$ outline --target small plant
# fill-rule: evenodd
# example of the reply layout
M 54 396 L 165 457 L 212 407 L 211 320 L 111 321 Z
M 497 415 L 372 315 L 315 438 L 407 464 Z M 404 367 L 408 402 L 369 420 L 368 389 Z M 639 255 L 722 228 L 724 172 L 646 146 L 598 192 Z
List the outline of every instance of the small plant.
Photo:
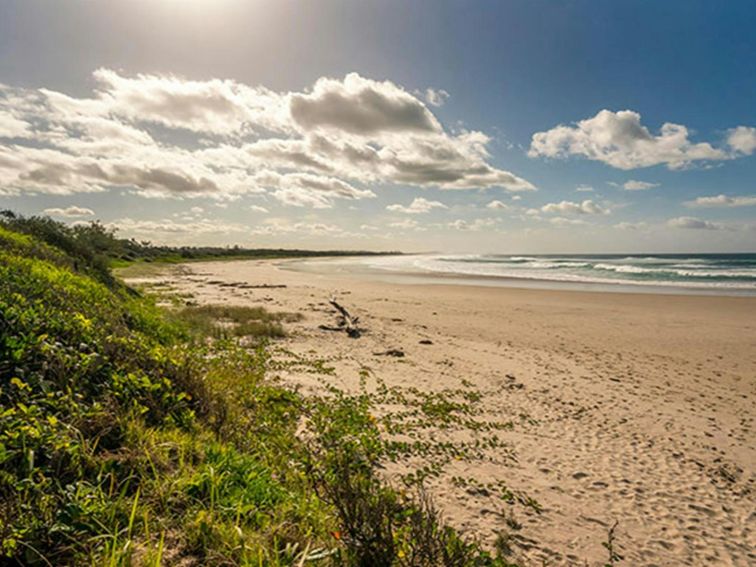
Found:
M 608 555 L 607 562 L 605 563 L 605 567 L 613 567 L 625 558 L 615 549 L 616 543 L 616 529 L 619 523 L 616 519 L 614 523 L 608 531 L 607 540 L 601 544 L 606 548 Z

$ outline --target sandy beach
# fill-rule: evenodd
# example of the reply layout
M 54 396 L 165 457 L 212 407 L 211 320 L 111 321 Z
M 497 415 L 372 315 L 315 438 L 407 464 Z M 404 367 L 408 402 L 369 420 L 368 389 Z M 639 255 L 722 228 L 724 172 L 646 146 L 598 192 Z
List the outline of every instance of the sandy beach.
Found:
M 444 285 L 408 285 L 371 281 L 366 277 L 297 272 L 276 261 L 197 262 L 170 268 L 149 281 L 162 282 L 197 303 L 260 304 L 271 310 L 303 313 L 304 319 L 287 327 L 291 334 L 279 343 L 297 354 L 317 353 L 335 367 L 334 382 L 341 388 L 356 390 L 365 369 L 388 384 L 435 391 L 471 383 L 480 393 L 486 415 L 513 426 L 498 433 L 508 449 L 478 461 L 454 463 L 427 485 L 447 520 L 466 534 L 490 543 L 500 530 L 522 525 L 511 534 L 514 555 L 530 565 L 604 565 L 608 530 L 617 521 L 616 544 L 627 565 L 753 565 L 756 561 L 756 449 L 753 403 L 756 398 L 756 298 L 587 292 Z M 504 503 L 488 490 L 460 487 L 453 477 L 475 478 L 482 484 L 499 481 L 537 501 L 541 508 Z M 355 339 L 319 327 L 333 325 L 335 313 L 327 301 L 332 296 L 359 318 L 364 334 Z M 280 378 L 303 389 L 319 387 L 310 374 L 282 370 Z M 402 351 L 402 357 L 384 355 L 389 350 Z

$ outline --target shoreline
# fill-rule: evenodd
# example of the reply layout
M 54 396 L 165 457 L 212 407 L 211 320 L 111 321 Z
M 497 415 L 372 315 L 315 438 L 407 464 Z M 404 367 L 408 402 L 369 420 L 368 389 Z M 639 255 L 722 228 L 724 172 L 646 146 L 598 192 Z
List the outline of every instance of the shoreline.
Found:
M 756 393 L 756 324 L 756 297 L 591 292 L 442 284 L 406 285 L 341 274 L 299 272 L 283 268 L 277 260 L 245 262 L 205 262 L 170 268 L 157 279 L 176 292 L 191 295 L 194 302 L 265 306 L 268 310 L 301 312 L 305 319 L 290 326 L 291 335 L 279 344 L 286 350 L 305 356 L 316 354 L 334 368 L 334 384 L 356 391 L 365 372 L 395 387 L 412 387 L 427 392 L 440 392 L 470 384 L 480 392 L 482 405 L 491 418 L 512 424 L 500 433 L 507 450 L 473 462 L 453 463 L 427 486 L 446 519 L 466 533 L 490 544 L 512 517 L 523 527 L 513 534 L 513 549 L 528 564 L 603 564 L 606 530 L 618 519 L 617 541 L 629 565 L 747 565 L 755 560 L 753 498 L 756 482 L 752 408 Z M 358 340 L 320 329 L 335 319 L 327 300 L 333 296 L 359 318 L 366 331 Z M 510 489 L 536 500 L 544 510 L 540 513 L 519 504 L 504 504 L 488 490 L 460 486 L 454 478 L 468 478 L 481 484 L 504 480 Z M 280 379 L 306 392 L 318 388 L 312 377 L 293 368 L 280 372 Z M 241 284 L 287 286 L 279 288 L 249 289 Z M 476 439 L 476 432 L 458 431 L 458 438 Z M 402 350 L 402 358 L 382 355 L 391 349 Z M 389 466 L 388 475 L 402 471 Z
M 454 285 L 480 287 L 497 287 L 513 289 L 535 289 L 555 291 L 573 291 L 593 293 L 618 293 L 650 295 L 683 295 L 739 297 L 756 297 L 756 289 L 750 289 L 721 286 L 682 284 L 677 282 L 665 284 L 659 282 L 597 281 L 576 281 L 531 277 L 498 276 L 492 275 L 425 271 L 412 271 L 404 269 L 381 269 L 359 264 L 345 265 L 342 257 L 290 259 L 276 261 L 278 266 L 295 272 L 318 274 L 334 274 L 333 268 L 338 262 L 342 262 L 341 270 L 337 272 L 343 276 L 368 277 L 388 283 L 412 285 Z M 368 257 L 355 256 L 351 259 Z

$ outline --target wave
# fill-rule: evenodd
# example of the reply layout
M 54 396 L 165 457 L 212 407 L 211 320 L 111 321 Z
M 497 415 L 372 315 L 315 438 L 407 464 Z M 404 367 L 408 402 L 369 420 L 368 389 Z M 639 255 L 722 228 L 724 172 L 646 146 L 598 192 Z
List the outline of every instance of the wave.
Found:
M 744 271 L 720 270 L 716 271 L 708 270 L 696 270 L 690 269 L 692 265 L 687 266 L 688 269 L 650 268 L 628 265 L 595 264 L 593 268 L 599 270 L 605 270 L 623 273 L 674 275 L 682 277 L 699 278 L 752 278 L 756 282 L 756 270 Z M 710 264 L 704 267 L 709 268 Z
M 533 256 L 469 255 L 433 255 L 403 256 L 368 260 L 374 267 L 385 270 L 418 272 L 428 274 L 437 274 L 561 282 L 611 284 L 722 289 L 756 290 L 756 255 L 647 255 L 631 256 L 625 255 Z

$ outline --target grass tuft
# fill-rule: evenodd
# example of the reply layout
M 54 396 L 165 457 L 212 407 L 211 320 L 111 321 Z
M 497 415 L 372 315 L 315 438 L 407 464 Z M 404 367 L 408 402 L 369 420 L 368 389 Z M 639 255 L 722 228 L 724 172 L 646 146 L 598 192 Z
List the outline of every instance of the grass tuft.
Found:
M 233 337 L 278 338 L 286 336 L 283 324 L 302 320 L 302 315 L 297 313 L 271 312 L 261 307 L 215 305 L 186 306 L 175 313 L 176 318 L 197 333 L 218 339 L 225 339 Z

